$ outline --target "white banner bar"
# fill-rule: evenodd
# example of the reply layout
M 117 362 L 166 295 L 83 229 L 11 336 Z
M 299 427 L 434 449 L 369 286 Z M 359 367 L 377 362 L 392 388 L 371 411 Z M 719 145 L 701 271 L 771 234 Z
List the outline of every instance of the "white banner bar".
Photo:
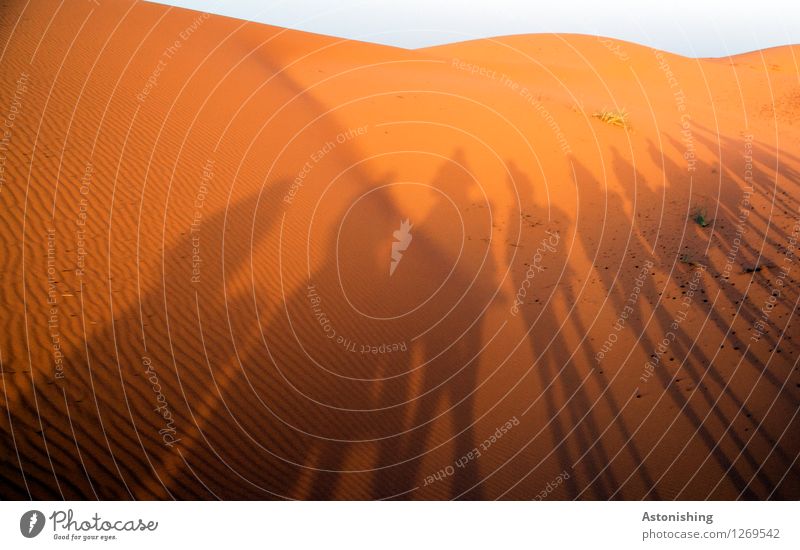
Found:
M 800 548 L 797 520 L 800 503 L 791 502 L 350 502 L 0 502 L 3 521 L 0 530 L 0 548 L 100 548 L 119 549 L 164 548 L 195 543 L 202 548 L 277 548 L 374 549 L 447 548 L 492 550 L 514 548 L 721 548 Z

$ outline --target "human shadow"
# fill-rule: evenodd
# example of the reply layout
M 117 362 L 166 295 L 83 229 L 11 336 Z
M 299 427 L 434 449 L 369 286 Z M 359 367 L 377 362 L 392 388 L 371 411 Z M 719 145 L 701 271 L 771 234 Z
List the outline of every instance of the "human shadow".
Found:
M 570 325 L 570 332 L 587 336 L 587 327 L 575 305 L 580 299 L 574 287 L 579 278 L 571 265 L 566 251 L 569 237 L 564 230 L 573 223 L 568 213 L 553 203 L 543 207 L 530 178 L 513 163 L 509 161 L 510 185 L 518 190 L 521 210 L 512 209 L 511 216 L 521 217 L 528 226 L 521 254 L 529 256 L 524 269 L 516 269 L 513 278 L 518 294 L 516 301 L 534 362 L 533 367 L 543 392 L 532 404 L 543 398 L 546 410 L 544 420 L 548 431 L 552 432 L 553 445 L 560 468 L 569 471 L 580 463 L 595 480 L 594 489 L 597 498 L 609 498 L 618 485 L 617 473 L 604 467 L 611 459 L 603 437 L 606 431 L 599 425 L 597 403 L 593 402 L 587 384 L 598 383 L 603 386 L 604 400 L 615 418 L 619 412 L 619 406 L 606 389 L 604 376 L 591 368 L 594 354 L 592 343 L 584 336 L 578 348 L 573 348 L 565 333 L 565 326 Z M 578 496 L 580 488 L 573 484 L 565 484 L 570 499 Z M 598 205 L 583 198 L 583 184 L 580 195 L 581 203 Z M 568 311 L 568 320 L 562 319 L 558 308 Z M 616 426 L 627 434 L 625 426 L 617 421 Z M 546 274 L 557 273 L 555 281 Z M 537 282 L 536 277 L 547 278 Z
M 312 457 L 315 465 L 299 480 L 286 479 L 280 490 L 298 497 L 319 500 L 335 498 L 413 498 L 431 473 L 422 469 L 427 455 L 446 457 L 442 469 L 473 451 L 477 444 L 474 423 L 481 345 L 483 338 L 482 316 L 493 295 L 494 260 L 485 241 L 467 238 L 468 233 L 491 235 L 490 209 L 473 209 L 472 215 L 466 215 L 475 186 L 464 154 L 458 151 L 442 165 L 430 184 L 434 198 L 424 214 L 405 211 L 393 202 L 387 188 L 402 186 L 388 177 L 369 186 L 369 201 L 358 207 L 361 213 L 340 213 L 342 229 L 328 238 L 307 286 L 288 296 L 285 310 L 265 324 L 275 333 L 289 321 L 292 334 L 299 336 L 305 363 L 313 363 L 329 402 L 307 404 L 315 412 L 308 417 L 327 419 L 332 437 L 303 438 L 302 453 Z M 470 464 L 428 492 L 436 498 L 483 498 L 477 464 Z M 390 272 L 392 239 L 406 219 L 410 223 L 412 239 L 395 270 Z M 351 456 L 361 448 L 371 449 L 375 459 L 363 462 Z M 370 484 L 347 481 L 350 476 L 372 476 Z M 276 362 L 289 366 L 300 359 L 275 358 Z M 404 348 L 389 352 L 380 349 L 381 343 Z M 458 219 L 464 223 L 464 234 L 459 238 Z M 324 326 L 314 316 L 324 312 Z
M 727 436 L 740 451 L 736 458 L 729 456 L 720 449 L 720 434 L 712 433 L 705 423 L 710 416 L 729 427 L 735 418 L 729 418 L 718 404 L 720 397 L 733 402 L 738 411 L 751 417 L 753 413 L 743 401 L 730 388 L 717 363 L 707 356 L 702 346 L 695 342 L 686 345 L 679 337 L 672 343 L 668 355 L 683 358 L 676 373 L 670 374 L 672 364 L 662 364 L 655 371 L 664 391 L 695 428 L 695 433 L 704 444 L 709 454 L 730 479 L 732 485 L 742 491 L 743 496 L 753 499 L 755 495 L 744 478 L 744 472 L 735 467 L 734 461 L 742 457 L 749 468 L 756 472 L 756 476 L 765 491 L 771 482 L 758 467 L 759 461 L 748 449 L 745 441 L 733 431 L 726 430 Z M 664 269 L 669 269 L 680 288 L 686 289 L 688 271 L 678 260 L 686 255 L 686 249 L 694 249 L 688 230 L 683 238 L 661 239 L 661 246 L 654 247 L 657 263 Z M 709 301 L 705 299 L 697 307 L 701 308 L 709 321 L 724 333 L 728 331 L 730 343 L 737 349 L 745 346 L 735 333 L 730 334 L 729 319 L 723 319 L 718 311 L 708 306 L 702 306 Z M 648 150 L 654 163 L 663 164 L 662 169 L 667 171 L 667 182 L 681 181 L 682 171 L 667 158 L 663 158 L 651 143 Z M 642 181 L 640 174 L 615 151 L 613 162 L 617 178 L 621 180 L 633 178 Z M 642 321 L 644 310 L 628 318 L 645 347 L 655 350 L 654 343 L 649 341 Z M 664 334 L 668 333 L 673 320 L 671 315 L 663 305 L 653 311 L 653 320 Z M 677 384 L 681 379 L 681 374 L 697 382 L 698 386 L 690 395 L 683 395 Z M 692 197 L 679 198 L 681 191 L 670 182 L 665 194 L 674 200 L 688 204 Z M 756 357 L 749 353 L 742 359 L 749 365 L 760 370 Z M 721 397 L 708 390 L 705 381 L 714 382 L 721 390 Z M 653 281 L 646 280 L 647 293 L 654 296 L 662 294 L 652 286 Z M 722 287 L 732 303 L 739 303 L 731 294 L 730 287 Z M 686 215 L 669 208 L 667 216 Z M 648 189 L 639 187 L 638 192 L 650 193 Z M 699 292 L 707 296 L 704 283 Z M 777 380 L 767 375 L 774 385 Z M 650 196 L 645 202 L 655 199 Z M 695 302 L 700 302 L 699 297 L 695 297 Z M 754 318 L 751 311 L 749 318 Z

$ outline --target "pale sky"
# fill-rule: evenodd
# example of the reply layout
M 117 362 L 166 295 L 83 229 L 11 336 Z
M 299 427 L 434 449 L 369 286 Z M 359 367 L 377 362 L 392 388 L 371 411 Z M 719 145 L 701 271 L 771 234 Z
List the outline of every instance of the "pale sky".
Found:
M 478 38 L 514 34 L 561 32 L 599 35 L 622 39 L 692 57 L 719 57 L 778 45 L 800 44 L 800 0 L 598 0 L 556 0 L 545 2 L 533 0 L 173 0 L 161 0 L 161 4 L 167 4 L 300 30 L 408 48 L 416 48 Z

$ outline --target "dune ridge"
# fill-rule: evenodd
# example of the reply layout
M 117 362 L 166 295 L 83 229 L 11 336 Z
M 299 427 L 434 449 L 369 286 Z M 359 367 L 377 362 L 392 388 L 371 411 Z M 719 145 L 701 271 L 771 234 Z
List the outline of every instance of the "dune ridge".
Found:
M 721 59 L 690 59 L 611 39 L 576 35 L 521 35 L 409 50 L 349 41 L 142 2 L 64 3 L 12 1 L 0 13 L 0 116 L 4 116 L 0 200 L 2 416 L 1 497 L 8 499 L 534 499 L 669 499 L 796 499 L 800 495 L 798 423 L 798 238 L 800 234 L 800 110 L 797 47 L 787 46 Z M 594 114 L 625 109 L 627 127 L 607 125 Z

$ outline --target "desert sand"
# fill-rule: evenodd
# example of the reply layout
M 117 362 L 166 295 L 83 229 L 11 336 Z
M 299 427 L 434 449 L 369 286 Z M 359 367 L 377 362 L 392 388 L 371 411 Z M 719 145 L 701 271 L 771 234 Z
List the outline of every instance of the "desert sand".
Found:
M 800 49 L 789 46 L 720 59 L 691 59 L 616 40 L 578 35 L 530 35 L 477 40 L 413 51 L 338 39 L 130 0 L 95 2 L 9 1 L 0 12 L 0 116 L 4 117 L 0 161 L 0 360 L 2 379 L 0 498 L 9 499 L 800 499 L 798 329 L 800 206 Z

